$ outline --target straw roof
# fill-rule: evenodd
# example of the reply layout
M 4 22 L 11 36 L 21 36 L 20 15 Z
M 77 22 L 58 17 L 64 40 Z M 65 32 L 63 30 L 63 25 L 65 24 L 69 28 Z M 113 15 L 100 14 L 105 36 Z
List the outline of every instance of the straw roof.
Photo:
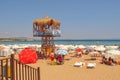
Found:
M 60 26 L 60 22 L 59 21 L 54 19 L 47 16 L 44 18 L 42 18 L 34 20 L 33 25 L 36 26 L 40 26 L 38 27 L 42 28 L 46 26 L 50 27 L 51 26 L 54 28 L 58 28 Z

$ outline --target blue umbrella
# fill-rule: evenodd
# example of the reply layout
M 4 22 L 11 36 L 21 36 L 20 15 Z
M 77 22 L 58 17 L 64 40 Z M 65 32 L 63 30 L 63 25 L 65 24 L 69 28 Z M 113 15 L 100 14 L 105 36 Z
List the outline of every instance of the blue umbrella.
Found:
M 66 51 L 68 50 L 60 49 L 56 51 L 56 54 L 60 54 L 65 55 L 69 52 Z

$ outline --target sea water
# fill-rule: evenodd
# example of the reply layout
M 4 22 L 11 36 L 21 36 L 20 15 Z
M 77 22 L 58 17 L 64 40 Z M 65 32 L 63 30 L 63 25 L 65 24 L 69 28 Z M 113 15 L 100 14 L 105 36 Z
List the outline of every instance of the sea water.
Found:
M 119 45 L 120 47 L 120 40 L 99 40 L 95 39 L 97 40 L 54 40 L 55 45 L 56 44 L 60 44 L 67 45 L 69 44 L 74 45 Z M 2 41 L 1 40 L 0 45 L 2 44 L 7 45 L 22 44 L 41 44 L 41 40 L 35 40 L 33 41 Z

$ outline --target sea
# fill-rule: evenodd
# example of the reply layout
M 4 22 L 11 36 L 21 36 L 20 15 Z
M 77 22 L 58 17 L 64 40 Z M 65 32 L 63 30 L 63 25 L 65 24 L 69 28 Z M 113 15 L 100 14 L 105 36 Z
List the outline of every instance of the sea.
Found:
M 54 43 L 60 45 L 60 44 L 67 45 L 71 44 L 72 45 L 116 45 L 120 46 L 120 39 L 112 40 L 108 39 L 110 40 L 101 40 L 97 39 L 91 40 L 70 40 L 66 39 L 68 40 L 54 40 Z M 32 41 L 2 41 L 1 40 L 0 45 L 2 44 L 7 45 L 22 44 L 41 44 L 41 40 L 34 40 Z

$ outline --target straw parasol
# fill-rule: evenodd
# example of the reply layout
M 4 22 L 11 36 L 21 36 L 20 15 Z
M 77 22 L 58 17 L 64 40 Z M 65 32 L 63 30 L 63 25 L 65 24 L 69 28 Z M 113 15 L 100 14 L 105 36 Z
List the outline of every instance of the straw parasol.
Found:
M 57 20 L 53 19 L 52 26 L 54 28 L 59 28 L 60 24 L 61 23 Z
M 58 28 L 59 28 L 60 24 L 60 22 L 59 21 L 54 19 L 47 16 L 44 18 L 42 18 L 34 20 L 33 25 L 34 28 L 37 28 L 34 26 L 38 26 L 40 30 L 41 28 L 43 30 L 47 25 L 48 27 L 48 29 L 51 25 L 53 29 Z

